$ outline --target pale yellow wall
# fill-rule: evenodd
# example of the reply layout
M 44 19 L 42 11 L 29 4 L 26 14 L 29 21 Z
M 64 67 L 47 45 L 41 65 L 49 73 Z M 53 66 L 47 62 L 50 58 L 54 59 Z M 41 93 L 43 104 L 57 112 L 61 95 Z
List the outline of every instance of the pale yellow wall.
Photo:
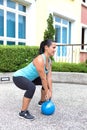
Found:
M 51 1 L 47 0 L 37 0 L 36 3 L 36 43 L 38 46 L 43 39 L 44 32 L 46 28 L 47 24 L 47 21 L 46 21 L 48 17 L 49 13 L 53 13 L 58 15 L 62 15 L 60 16 L 65 17 L 71 20 L 72 21 L 73 21 L 72 39 L 72 43 L 79 43 L 80 45 L 81 39 L 81 30 L 80 26 L 81 18 L 81 5 L 80 0 L 49 0 Z
M 47 0 L 37 0 L 36 5 L 36 22 L 37 20 L 36 25 L 36 40 L 37 44 L 41 44 L 40 43 L 43 39 L 44 32 L 46 28 L 48 15 L 49 15 L 48 7 Z

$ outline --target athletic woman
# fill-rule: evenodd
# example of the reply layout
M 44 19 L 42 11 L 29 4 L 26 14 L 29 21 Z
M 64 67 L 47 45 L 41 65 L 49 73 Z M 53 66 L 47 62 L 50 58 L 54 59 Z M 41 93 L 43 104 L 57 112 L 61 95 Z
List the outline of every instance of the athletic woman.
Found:
M 25 67 L 21 69 L 16 71 L 13 76 L 13 81 L 17 87 L 18 87 L 23 90 L 25 90 L 25 93 L 23 97 L 22 106 L 20 113 L 19 111 L 19 116 L 23 118 L 29 119 L 32 120 L 36 118 L 31 114 L 30 113 L 28 110 L 29 105 L 31 100 L 32 99 L 36 88 L 35 86 L 38 85 L 42 85 L 41 92 L 41 98 L 39 102 L 37 103 L 40 105 L 45 101 L 51 98 L 52 98 L 52 83 L 51 66 L 51 61 L 50 57 L 55 55 L 54 54 L 56 49 L 56 43 L 49 39 L 46 40 L 41 42 L 39 51 L 39 55 L 35 58 L 34 58 L 32 62 L 30 63 Z

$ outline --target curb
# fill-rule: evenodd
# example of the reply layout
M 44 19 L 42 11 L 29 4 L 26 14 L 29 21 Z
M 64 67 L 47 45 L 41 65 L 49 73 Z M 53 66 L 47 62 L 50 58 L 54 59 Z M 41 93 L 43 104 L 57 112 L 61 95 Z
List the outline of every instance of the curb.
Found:
M 52 72 L 52 79 L 53 83 L 67 83 L 76 84 L 80 84 L 87 85 L 87 74 L 85 73 L 81 73 L 67 72 Z M 12 83 L 13 82 L 12 78 L 13 72 L 9 72 L 11 73 L 0 73 L 0 84 L 3 83 Z
M 80 84 L 87 85 L 87 74 L 85 73 L 81 73 L 67 72 L 52 72 L 52 78 L 54 83 L 67 83 L 76 84 Z

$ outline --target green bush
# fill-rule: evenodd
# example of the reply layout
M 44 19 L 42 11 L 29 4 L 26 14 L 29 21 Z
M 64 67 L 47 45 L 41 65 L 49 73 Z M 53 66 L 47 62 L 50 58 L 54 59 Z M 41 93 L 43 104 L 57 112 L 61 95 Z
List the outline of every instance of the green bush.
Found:
M 57 62 L 53 62 L 52 65 L 52 69 L 53 71 L 64 72 L 81 72 L 79 73 L 83 72 L 81 73 L 87 73 L 87 64 L 85 63 L 77 63 L 79 64 L 75 63 L 63 63 Z
M 0 72 L 13 72 L 29 64 L 33 59 L 35 57 L 38 55 L 39 47 L 35 46 L 37 47 L 33 46 L 20 46 L 22 45 L 18 46 L 19 45 L 15 46 L 5 46 L 1 45 L 0 48 Z M 55 62 L 52 56 L 51 60 L 52 58 L 52 71 L 63 72 L 78 72 L 87 73 L 87 65 L 86 61 L 85 63 L 77 63 L 79 64 L 73 63 L 65 63 Z
M 38 47 L 24 46 L 0 46 L 0 72 L 11 72 L 16 71 L 16 70 L 21 68 L 28 64 L 28 63 L 32 61 L 32 60 L 38 53 Z

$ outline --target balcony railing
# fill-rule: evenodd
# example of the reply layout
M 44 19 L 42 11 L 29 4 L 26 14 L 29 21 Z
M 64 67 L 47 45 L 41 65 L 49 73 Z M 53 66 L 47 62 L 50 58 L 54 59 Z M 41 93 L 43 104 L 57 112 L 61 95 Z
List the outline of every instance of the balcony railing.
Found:
M 54 57 L 55 61 L 60 62 L 65 62 L 74 63 L 85 62 L 87 59 L 87 44 L 57 44 L 57 47 L 56 52 Z

